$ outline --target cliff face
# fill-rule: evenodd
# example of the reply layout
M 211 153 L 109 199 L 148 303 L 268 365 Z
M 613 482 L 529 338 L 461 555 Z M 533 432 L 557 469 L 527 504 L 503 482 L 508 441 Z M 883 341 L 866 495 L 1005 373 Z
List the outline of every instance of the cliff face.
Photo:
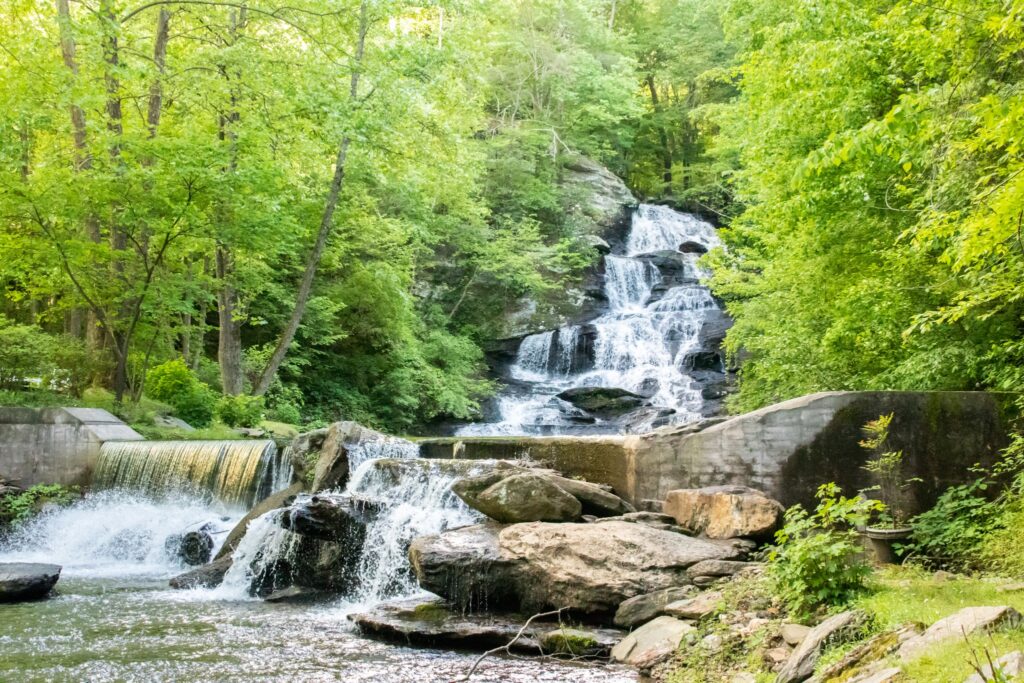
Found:
M 598 253 L 605 253 L 622 242 L 629 228 L 631 210 L 638 204 L 636 199 L 622 180 L 601 165 L 582 155 L 574 154 L 564 157 L 561 175 L 562 205 L 568 222 L 573 225 L 577 234 Z M 517 339 L 526 335 L 588 320 L 596 316 L 605 306 L 602 291 L 601 261 L 597 259 L 578 281 L 542 297 L 525 297 L 507 304 L 497 336 L 499 340 Z M 501 349 L 500 340 L 494 348 Z

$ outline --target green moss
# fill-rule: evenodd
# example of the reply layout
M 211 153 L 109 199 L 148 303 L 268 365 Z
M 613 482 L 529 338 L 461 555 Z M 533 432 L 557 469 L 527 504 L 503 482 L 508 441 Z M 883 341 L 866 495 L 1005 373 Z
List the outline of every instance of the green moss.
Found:
M 598 642 L 589 633 L 571 628 L 562 628 L 557 631 L 546 634 L 544 638 L 544 645 L 545 651 L 551 654 L 577 655 L 599 647 Z
M 438 602 L 428 602 L 416 606 L 412 611 L 415 618 L 422 621 L 437 622 L 441 622 L 447 619 L 451 614 L 450 610 L 442 603 Z

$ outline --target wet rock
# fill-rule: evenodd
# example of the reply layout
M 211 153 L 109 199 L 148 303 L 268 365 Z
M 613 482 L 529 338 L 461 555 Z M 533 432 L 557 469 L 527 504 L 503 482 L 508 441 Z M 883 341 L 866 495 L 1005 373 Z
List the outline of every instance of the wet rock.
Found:
M 666 614 L 677 618 L 693 620 L 701 620 L 713 614 L 719 607 L 723 597 L 720 592 L 705 592 L 696 596 L 667 604 L 662 611 Z
M 646 400 L 641 396 L 621 388 L 589 387 L 579 387 L 566 390 L 556 395 L 561 399 L 579 408 L 602 418 L 609 418 L 621 415 L 643 405 Z
M 489 522 L 447 531 L 441 534 L 420 537 L 413 540 L 409 552 L 410 563 L 420 586 L 426 590 L 445 597 L 461 611 L 472 611 L 483 606 L 517 608 L 516 590 L 513 584 L 513 563 L 502 556 L 498 540 L 500 525 Z
M 611 247 L 608 242 L 599 236 L 590 234 L 592 235 L 583 235 L 581 239 L 586 245 L 591 247 L 597 251 L 598 253 L 603 255 L 610 253 Z
M 1014 608 L 1007 606 L 983 606 L 981 607 L 969 607 L 936 622 L 922 634 L 904 642 L 899 649 L 900 659 L 905 662 L 913 659 L 930 647 L 938 643 L 952 639 L 959 639 L 978 631 L 986 632 L 1004 627 L 1012 627 L 1021 623 L 1021 616 Z
M 321 428 L 300 434 L 292 439 L 291 443 L 286 447 L 282 455 L 290 464 L 296 477 L 300 481 L 312 481 L 312 472 L 328 432 L 328 428 Z
M 202 565 L 209 562 L 212 556 L 212 551 L 215 544 L 214 539 L 208 531 L 200 529 L 173 536 L 167 539 L 165 547 L 169 554 L 175 557 L 179 557 L 185 564 L 192 566 Z
M 299 586 L 291 586 L 276 591 L 263 598 L 265 602 L 274 603 L 305 603 L 312 602 L 330 595 L 329 593 L 315 589 Z
M 702 254 L 707 253 L 708 250 L 706 246 L 698 242 L 692 241 L 685 241 L 679 245 L 678 250 L 682 253 Z
M 220 585 L 225 575 L 232 564 L 232 557 L 228 555 L 217 559 L 210 563 L 184 573 L 170 579 L 169 584 L 172 589 L 188 589 L 200 587 L 210 588 Z
M 553 482 L 550 478 L 534 474 L 524 473 L 504 478 L 477 495 L 475 508 L 491 518 L 504 523 L 532 522 L 536 521 L 555 522 L 566 522 L 578 520 L 583 511 L 580 501 Z
M 784 510 L 781 504 L 757 490 L 741 486 L 718 486 L 699 489 L 685 489 L 670 491 L 664 503 L 664 512 L 674 517 L 679 525 L 697 534 L 705 534 L 708 538 L 723 539 L 742 537 L 769 538 L 778 527 Z
M 678 649 L 688 635 L 697 631 L 690 623 L 666 616 L 656 618 L 629 634 L 612 649 L 611 656 L 614 661 L 622 662 L 643 669 L 647 669 L 672 656 Z
M 39 563 L 0 563 L 0 603 L 9 603 L 39 600 L 48 597 L 60 577 L 62 567 L 58 565 Z
M 269 496 L 255 506 L 233 527 L 215 558 L 217 560 L 230 556 L 241 540 L 250 522 L 272 510 L 288 506 L 304 489 L 303 483 L 297 482 L 285 489 Z
M 623 628 L 633 628 L 647 622 L 664 613 L 664 608 L 669 604 L 684 600 L 692 596 L 698 590 L 693 586 L 679 586 L 636 596 L 622 602 L 617 609 L 613 621 L 616 626 Z
M 370 516 L 363 512 L 358 503 L 346 497 L 321 495 L 308 498 L 302 497 L 276 518 L 280 526 L 294 533 L 324 541 L 346 542 L 355 547 L 361 547 L 365 536 L 365 528 Z
M 844 637 L 857 628 L 864 620 L 863 613 L 856 611 L 847 611 L 830 617 L 810 630 L 801 643 L 794 651 L 778 674 L 777 683 L 797 683 L 811 677 L 818 659 L 825 645 Z
M 347 616 L 363 635 L 404 644 L 475 650 L 485 650 L 506 645 L 514 639 L 529 617 L 516 613 L 497 615 L 467 615 L 458 610 L 452 610 L 443 600 L 427 597 L 381 603 L 368 611 Z M 558 624 L 536 620 L 510 648 L 516 651 L 537 653 L 541 638 Z M 609 635 L 603 635 L 600 640 L 607 642 Z

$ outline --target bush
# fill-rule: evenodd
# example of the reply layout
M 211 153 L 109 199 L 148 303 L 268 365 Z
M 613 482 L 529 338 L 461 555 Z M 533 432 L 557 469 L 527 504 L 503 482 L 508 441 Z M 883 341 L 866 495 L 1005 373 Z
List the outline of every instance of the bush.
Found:
M 871 515 L 882 508 L 881 502 L 867 499 L 842 497 L 840 489 L 833 483 L 820 486 L 817 492 L 818 504 L 813 516 L 798 504 L 786 511 L 784 527 L 776 534 L 777 545 L 769 551 L 767 570 L 775 590 L 797 618 L 809 618 L 818 608 L 845 605 L 863 590 L 865 579 L 870 573 L 856 528 L 865 524 Z
M 174 359 L 153 368 L 147 373 L 146 393 L 153 398 L 169 403 L 173 408 L 176 415 L 194 427 L 206 427 L 212 422 L 216 400 L 212 391 L 198 379 L 181 359 Z
M 215 412 L 217 417 L 225 424 L 231 427 L 256 427 L 263 419 L 263 411 L 264 407 L 262 397 L 238 395 L 236 396 L 224 396 L 217 402 Z
M 81 497 L 77 487 L 67 487 L 57 484 L 37 484 L 24 491 L 16 494 L 0 497 L 0 526 L 17 524 L 22 522 L 41 511 L 47 505 L 51 504 L 61 506 L 68 505 Z
M 0 315 L 0 388 L 15 389 L 23 386 L 26 380 L 40 378 L 48 373 L 53 367 L 53 356 L 55 349 L 54 339 L 35 326 L 14 324 L 4 316 Z
M 989 535 L 1003 527 L 1001 503 L 986 498 L 985 494 L 991 483 L 980 478 L 973 483 L 949 488 L 940 497 L 932 509 L 917 516 L 912 520 L 913 534 L 907 548 L 913 556 L 920 558 L 929 564 L 957 570 L 979 568 L 979 548 Z

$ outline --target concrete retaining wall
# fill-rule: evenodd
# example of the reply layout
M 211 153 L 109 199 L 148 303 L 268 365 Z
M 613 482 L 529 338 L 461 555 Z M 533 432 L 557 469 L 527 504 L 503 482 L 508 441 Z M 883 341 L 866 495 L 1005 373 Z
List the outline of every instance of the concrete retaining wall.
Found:
M 1003 408 L 1009 397 L 980 392 L 826 392 L 798 398 L 729 419 L 696 432 L 691 428 L 663 429 L 644 435 L 605 438 L 553 437 L 538 438 L 516 437 L 426 439 L 421 444 L 426 457 L 529 457 L 569 474 L 613 486 L 618 493 L 634 502 L 663 499 L 669 490 L 736 483 L 761 488 L 786 504 L 812 504 L 819 484 L 834 481 L 850 494 L 873 485 L 862 465 L 872 456 L 859 446 L 862 425 L 880 415 L 894 413 L 889 448 L 904 450 L 907 474 L 923 479 L 913 487 L 911 506 L 914 510 L 929 506 L 945 487 L 972 479 L 971 466 L 991 463 L 1007 441 L 1008 428 Z
M 23 488 L 39 483 L 57 483 L 65 485 L 84 485 L 88 483 L 103 441 L 140 440 L 144 438 L 106 410 L 81 408 L 53 408 L 41 409 L 0 407 L 0 474 L 17 481 Z

